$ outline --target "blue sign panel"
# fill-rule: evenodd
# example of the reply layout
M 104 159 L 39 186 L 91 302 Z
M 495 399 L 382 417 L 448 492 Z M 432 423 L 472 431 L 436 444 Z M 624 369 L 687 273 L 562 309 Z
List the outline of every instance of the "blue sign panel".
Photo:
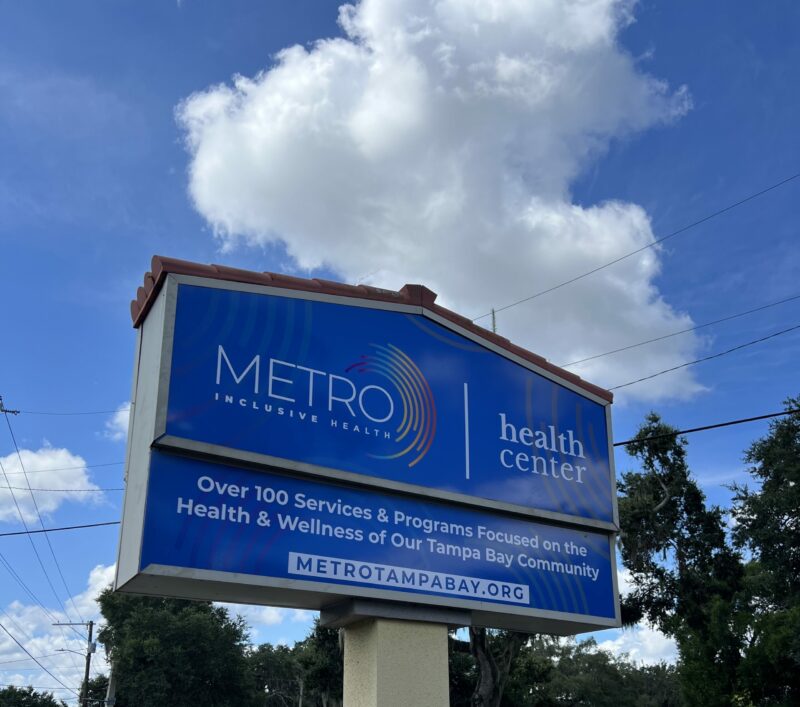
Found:
M 465 507 L 453 507 L 434 501 L 422 501 L 397 495 L 209 463 L 153 452 L 148 489 L 140 569 L 152 564 L 310 582 L 328 586 L 361 587 L 380 598 L 382 591 L 400 592 L 411 598 L 433 596 L 529 609 L 562 612 L 575 618 L 615 619 L 615 601 L 609 540 L 606 533 L 559 527 Z
M 606 419 L 604 406 L 418 314 L 182 284 L 178 292 L 165 433 L 171 436 L 277 458 L 282 466 L 300 463 L 593 520 L 613 523 L 612 487 Z

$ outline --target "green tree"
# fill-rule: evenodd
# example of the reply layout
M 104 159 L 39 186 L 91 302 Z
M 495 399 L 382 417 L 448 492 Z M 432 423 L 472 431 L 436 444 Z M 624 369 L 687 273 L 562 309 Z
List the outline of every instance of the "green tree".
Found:
M 294 649 L 283 645 L 275 646 L 268 643 L 259 646 L 248 654 L 247 660 L 256 688 L 256 704 L 266 707 L 285 707 L 302 703 L 305 681 Z
M 204 602 L 134 596 L 116 593 L 107 588 L 98 598 L 106 625 L 98 635 L 113 663 L 117 680 L 117 704 L 121 707 L 151 707 L 155 705 L 169 705 L 173 707 L 238 707 L 253 704 L 254 688 L 245 655 L 247 633 L 242 619 L 231 619 L 226 609 Z
M 511 667 L 507 685 L 502 698 L 502 705 L 511 705 L 523 707 L 529 705 L 547 705 L 551 703 L 549 684 L 556 668 L 553 649 L 557 644 L 543 636 L 531 636 L 529 641 L 521 648 Z
M 752 561 L 748 563 L 746 580 L 752 614 L 747 636 L 747 649 L 739 672 L 743 695 L 754 704 L 800 705 L 800 414 L 795 413 L 771 422 L 769 434 L 752 445 L 744 456 L 758 485 L 757 489 L 734 485 L 733 536 L 738 546 L 751 552 Z M 800 397 L 785 400 L 786 410 L 800 410 Z
M 101 674 L 89 680 L 88 693 L 89 705 L 100 705 L 104 704 L 109 681 L 107 676 Z
M 472 695 L 477 679 L 477 671 L 475 661 L 470 652 L 468 642 L 458 639 L 455 634 L 451 634 L 448 641 L 450 707 L 470 707 Z
M 528 634 L 509 631 L 469 627 L 470 650 L 478 669 L 477 673 L 478 677 L 472 697 L 472 707 L 500 707 L 503 693 L 511 667 L 519 652 L 528 639 Z
M 0 706 L 5 707 L 66 707 L 66 703 L 55 698 L 51 693 L 34 691 L 32 687 L 17 688 L 17 687 L 10 686 L 0 689 Z
M 623 474 L 619 484 L 620 548 L 623 563 L 631 571 L 633 590 L 624 603 L 624 619 L 631 624 L 645 618 L 676 639 L 679 648 L 681 680 L 685 697 L 690 704 L 731 705 L 737 697 L 737 676 L 746 630 L 747 611 L 743 604 L 744 569 L 739 554 L 727 543 L 723 513 L 718 507 L 707 507 L 704 495 L 690 474 L 686 459 L 686 440 L 678 437 L 676 429 L 663 423 L 657 414 L 651 412 L 626 450 L 641 462 L 642 471 Z
M 290 705 L 320 705 L 324 707 L 335 707 L 341 704 L 343 687 L 343 658 L 339 647 L 339 630 L 322 627 L 316 619 L 309 635 L 292 648 L 263 644 L 249 654 L 247 658 L 256 688 L 257 697 L 256 704 L 282 707 Z
M 577 641 L 546 636 L 536 636 L 522 648 L 512 668 L 502 703 L 504 707 L 554 707 L 558 705 L 583 705 L 595 707 L 677 707 L 683 704 L 675 668 L 664 665 L 639 668 L 623 658 L 616 658 L 609 653 L 598 649 L 594 640 Z
M 322 707 L 334 707 L 341 703 L 343 690 L 343 657 L 340 649 L 338 629 L 324 628 L 316 618 L 311 633 L 306 639 L 295 646 L 298 661 L 301 667 L 308 692 L 317 698 Z

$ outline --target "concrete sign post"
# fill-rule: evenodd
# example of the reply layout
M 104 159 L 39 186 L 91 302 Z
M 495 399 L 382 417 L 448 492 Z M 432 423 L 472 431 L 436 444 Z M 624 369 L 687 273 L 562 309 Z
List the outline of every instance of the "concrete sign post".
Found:
M 407 707 L 411 704 L 429 707 L 446 707 L 449 703 L 448 658 L 448 634 L 446 625 L 438 623 L 376 619 L 356 623 L 346 629 L 344 652 L 344 704 L 349 707 Z
M 347 704 L 357 704 L 353 684 L 377 696 L 390 684 L 352 675 L 352 666 L 370 664 L 370 675 L 382 675 L 388 665 L 406 665 L 418 675 L 441 659 L 427 655 L 420 642 L 443 643 L 446 699 L 446 625 L 473 625 L 566 635 L 620 625 L 614 547 L 618 523 L 610 435 L 610 394 L 434 304 L 435 294 L 417 285 L 394 292 L 156 258 L 131 309 L 139 334 L 126 474 L 127 483 L 115 588 L 128 592 L 321 609 L 324 621 L 349 628 L 345 648 Z M 413 630 L 416 643 L 400 662 L 388 659 L 383 648 Z M 409 703 L 438 704 L 422 694 Z

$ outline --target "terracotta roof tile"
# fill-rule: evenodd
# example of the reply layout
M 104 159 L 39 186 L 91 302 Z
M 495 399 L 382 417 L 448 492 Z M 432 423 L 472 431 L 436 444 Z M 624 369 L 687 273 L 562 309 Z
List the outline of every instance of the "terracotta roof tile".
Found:
M 422 307 L 525 360 L 610 402 L 614 399 L 611 392 L 585 381 L 578 376 L 551 363 L 542 357 L 512 343 L 507 339 L 477 325 L 467 318 L 435 303 L 437 295 L 426 287 L 418 284 L 406 284 L 399 292 L 365 285 L 352 285 L 321 279 L 305 279 L 283 274 L 251 271 L 220 265 L 207 265 L 161 256 L 154 256 L 151 263 L 151 271 L 145 274 L 143 286 L 138 288 L 135 300 L 131 301 L 131 313 L 134 327 L 140 326 L 156 297 L 167 275 L 171 273 L 312 292 L 379 301 L 398 303 Z

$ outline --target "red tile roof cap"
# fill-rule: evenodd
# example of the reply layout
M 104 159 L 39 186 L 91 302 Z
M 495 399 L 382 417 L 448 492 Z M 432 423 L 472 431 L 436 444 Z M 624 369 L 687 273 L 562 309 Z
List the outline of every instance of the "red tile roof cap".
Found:
M 131 312 L 134 328 L 142 324 L 166 277 L 170 273 L 208 278 L 219 280 L 274 287 L 385 302 L 389 302 L 422 307 L 468 331 L 584 390 L 610 402 L 614 401 L 612 392 L 587 382 L 578 376 L 551 363 L 542 357 L 512 343 L 507 339 L 477 325 L 467 318 L 434 303 L 438 295 L 422 285 L 406 284 L 399 292 L 365 285 L 351 285 L 317 278 L 307 279 L 276 273 L 249 271 L 221 265 L 207 265 L 156 255 L 152 260 L 150 272 L 145 273 L 143 284 L 137 291 L 136 297 L 131 303 Z

